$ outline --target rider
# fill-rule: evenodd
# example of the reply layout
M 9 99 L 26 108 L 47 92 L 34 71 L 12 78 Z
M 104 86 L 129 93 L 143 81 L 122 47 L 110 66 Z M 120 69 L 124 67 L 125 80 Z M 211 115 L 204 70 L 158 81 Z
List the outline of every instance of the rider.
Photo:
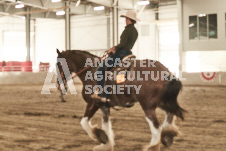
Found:
M 106 62 L 108 63 L 109 67 L 107 67 L 107 70 L 109 70 L 113 67 L 111 66 L 114 65 L 116 58 L 120 58 L 121 61 L 125 56 L 130 55 L 132 54 L 131 50 L 133 47 L 137 39 L 138 35 L 137 29 L 134 26 L 135 23 L 140 20 L 136 17 L 136 13 L 133 11 L 129 11 L 125 14 L 127 15 L 122 15 L 119 17 L 125 17 L 126 21 L 126 25 L 125 28 L 120 37 L 120 43 L 117 45 L 109 49 L 108 52 L 109 56 L 105 61 L 97 70 L 100 73 L 102 73 L 103 77 L 102 79 L 97 81 L 98 85 L 100 85 L 103 89 L 105 82 L 105 68 Z M 92 97 L 97 99 L 106 98 L 106 93 L 102 92 L 104 93 L 98 93 L 98 96 L 95 94 L 92 95 Z

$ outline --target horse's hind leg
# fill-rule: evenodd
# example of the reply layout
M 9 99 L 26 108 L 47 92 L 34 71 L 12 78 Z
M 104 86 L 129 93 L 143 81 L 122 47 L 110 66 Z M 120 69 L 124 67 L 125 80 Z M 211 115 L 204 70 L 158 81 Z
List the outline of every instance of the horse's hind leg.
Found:
M 155 108 L 151 109 L 144 109 L 145 115 L 146 115 L 146 119 L 150 127 L 152 136 L 150 144 L 145 147 L 144 150 L 145 151 L 160 151 L 160 141 L 161 133 L 161 129 L 159 125 L 159 123 L 156 116 L 155 109 Z
M 166 112 L 165 119 L 162 126 L 161 125 L 162 129 L 161 136 L 161 141 L 164 146 L 169 147 L 173 144 L 173 138 L 179 134 L 179 131 L 177 127 L 174 123 L 176 117 L 173 114 L 169 113 Z
M 103 106 L 101 107 L 102 115 L 102 129 L 103 129 L 105 133 L 103 134 L 104 133 L 99 133 L 98 135 L 100 140 L 102 141 L 98 141 L 103 143 L 102 144 L 95 147 L 94 148 L 95 151 L 113 151 L 115 143 L 114 142 L 114 134 L 112 129 L 112 125 L 110 119 L 110 108 L 105 106 Z M 107 135 L 104 134 L 106 133 Z

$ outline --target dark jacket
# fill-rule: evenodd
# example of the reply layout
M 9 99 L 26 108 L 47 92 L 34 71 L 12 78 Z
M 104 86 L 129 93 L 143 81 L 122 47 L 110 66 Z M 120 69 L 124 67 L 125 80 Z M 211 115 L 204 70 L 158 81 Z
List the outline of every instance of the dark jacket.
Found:
M 131 50 L 133 47 L 137 39 L 138 35 L 137 29 L 134 26 L 134 24 L 130 24 L 126 26 L 123 32 L 120 37 L 120 42 L 116 47 L 116 51 L 121 50 Z

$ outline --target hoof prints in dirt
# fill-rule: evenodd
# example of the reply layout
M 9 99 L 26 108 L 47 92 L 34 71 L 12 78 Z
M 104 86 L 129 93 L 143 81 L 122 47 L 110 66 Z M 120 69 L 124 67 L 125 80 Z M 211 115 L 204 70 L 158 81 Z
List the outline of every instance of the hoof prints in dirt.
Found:
M 24 115 L 29 116 L 49 116 L 52 114 L 41 112 L 24 112 Z M 59 118 L 76 118 L 74 119 L 78 118 L 82 118 L 82 117 L 75 115 L 68 115 L 60 114 L 56 117 Z
M 19 115 L 32 116 L 49 116 L 50 114 L 49 113 L 41 112 L 25 112 L 21 113 L 19 112 L 9 111 L 4 113 L 7 113 L 5 114 L 12 115 Z
M 82 146 L 79 144 L 71 144 L 69 145 L 65 145 L 64 148 L 77 148 Z
M 81 116 L 73 115 L 68 115 L 60 114 L 59 113 L 58 118 L 73 118 L 77 119 L 78 118 L 83 118 Z
M 37 142 L 37 140 L 31 139 L 22 139 L 18 140 L 15 140 L 15 142 L 22 143 L 28 143 Z
M 186 140 L 182 139 L 176 139 L 175 142 L 184 142 Z
M 41 148 L 41 150 L 56 150 L 56 148 L 49 146 Z
M 222 120 L 215 120 L 212 122 L 217 123 L 226 123 L 226 121 Z
M 49 113 L 39 112 L 24 112 L 24 115 L 27 116 L 49 116 L 50 114 Z
M 44 112 L 25 112 L 21 113 L 17 112 L 6 112 L 6 114 L 11 115 L 17 115 L 32 116 L 52 116 L 58 118 L 71 118 L 78 119 L 82 118 L 82 116 L 72 115 L 66 115 L 62 114 L 56 115 Z

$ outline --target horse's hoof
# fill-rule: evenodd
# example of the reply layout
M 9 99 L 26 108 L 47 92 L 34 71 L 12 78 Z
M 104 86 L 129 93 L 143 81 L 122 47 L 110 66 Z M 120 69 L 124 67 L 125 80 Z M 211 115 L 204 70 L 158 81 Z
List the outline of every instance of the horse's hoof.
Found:
M 166 147 L 170 147 L 173 143 L 173 138 L 178 135 L 178 131 L 171 129 L 164 129 L 166 130 L 162 130 L 161 136 L 161 140 L 162 144 Z
M 165 136 L 161 138 L 161 140 L 162 144 L 166 147 L 170 147 L 173 143 L 173 140 L 174 136 L 170 135 L 166 136 Z
M 99 142 L 105 144 L 108 142 L 108 137 L 106 133 L 105 134 L 105 130 L 104 132 L 103 130 L 98 128 L 94 128 L 93 131 L 94 135 L 95 134 L 98 141 Z
M 105 144 L 101 144 L 101 145 L 96 146 L 92 149 L 95 151 L 113 151 L 113 147 Z
M 149 145 L 145 146 L 143 150 L 144 151 L 160 151 L 160 144 L 155 144 L 157 145 L 150 145 L 152 146 Z
M 60 101 L 62 102 L 67 102 L 64 100 L 64 99 Z

